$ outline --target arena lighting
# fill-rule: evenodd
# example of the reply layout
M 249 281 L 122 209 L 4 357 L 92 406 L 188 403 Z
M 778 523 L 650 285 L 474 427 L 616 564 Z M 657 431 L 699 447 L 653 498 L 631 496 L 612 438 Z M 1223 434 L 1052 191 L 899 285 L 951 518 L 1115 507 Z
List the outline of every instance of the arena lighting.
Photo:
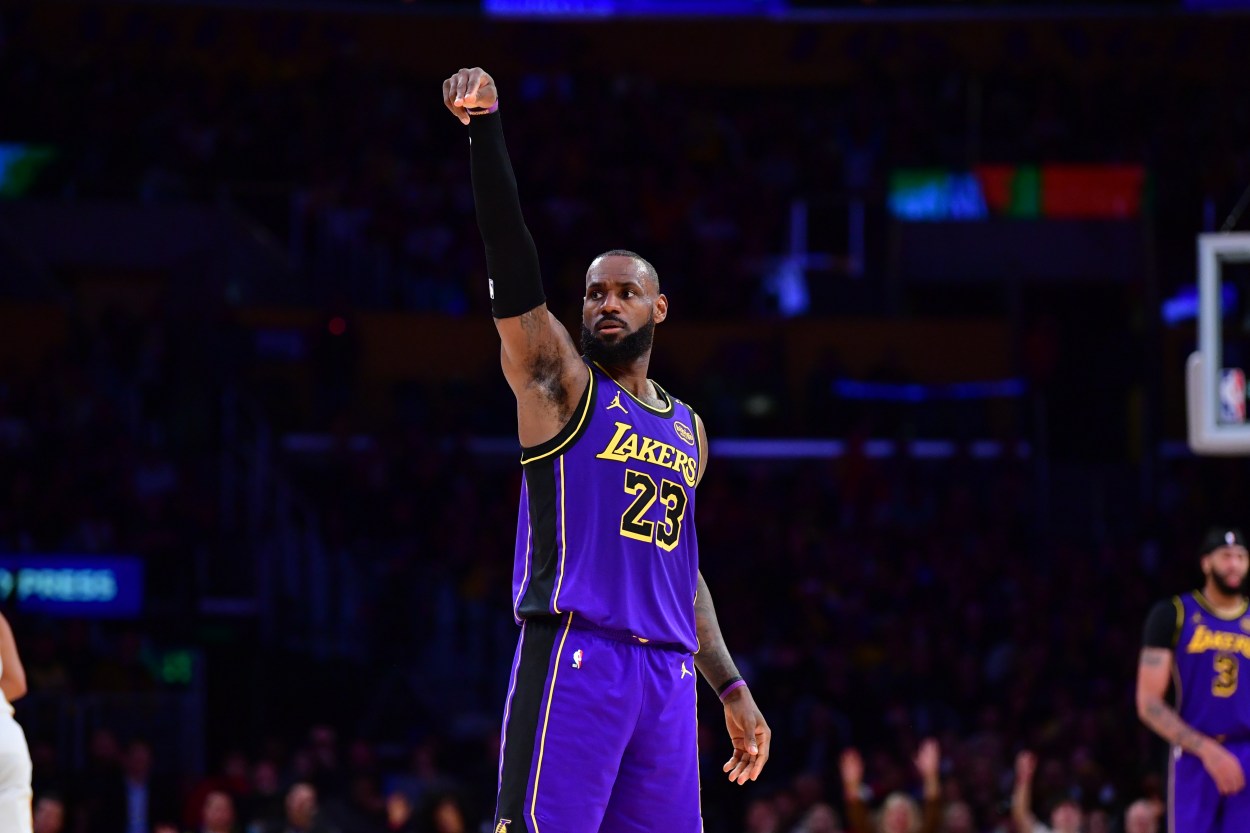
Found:
M 597 18 L 619 16 L 752 16 L 779 15 L 786 12 L 788 4 L 785 0 L 483 0 L 482 11 L 489 16 L 529 16 L 555 18 Z
M 1164 300 L 1161 305 L 1161 316 L 1166 325 L 1173 326 L 1185 321 L 1198 319 L 1200 303 L 1197 285 L 1192 284 L 1180 287 L 1174 295 Z M 1225 316 L 1238 305 L 1238 294 L 1236 286 L 1230 283 L 1226 283 L 1221 286 L 1221 304 Z
M 710 453 L 718 459 L 771 460 L 814 460 L 837 459 L 856 453 L 871 459 L 887 459 L 897 457 L 921 460 L 939 460 L 962 456 L 979 460 L 994 460 L 1006 458 L 1025 459 L 1031 455 L 1031 447 L 1027 442 L 1005 443 L 989 439 L 966 441 L 937 439 L 906 441 L 872 439 L 856 442 L 839 439 L 724 438 L 711 440 Z M 467 450 L 477 455 L 515 457 L 519 454 L 517 439 L 510 437 L 475 437 L 463 442 Z
M 869 439 L 857 444 L 843 440 L 747 439 L 713 439 L 711 443 L 711 453 L 717 458 L 787 460 L 837 459 L 857 452 L 870 459 L 887 459 L 897 457 L 921 460 L 937 460 L 954 458 L 961 455 L 980 460 L 1011 458 L 1023 459 L 1030 456 L 1031 446 L 1023 442 L 1008 444 L 991 440 L 970 441 L 966 443 L 939 439 L 904 441 L 881 439 Z
M 57 152 L 55 148 L 45 145 L 2 142 L 0 146 L 0 198 L 10 199 L 23 196 L 35 182 L 40 172 L 56 158 Z
M 960 456 L 978 460 L 995 460 L 1004 458 L 1027 459 L 1031 453 L 1031 447 L 1027 442 L 1006 443 L 989 439 L 962 441 L 935 439 L 904 441 L 869 439 L 859 443 L 841 439 L 721 438 L 711 440 L 711 453 L 719 459 L 793 460 L 838 459 L 857 451 L 866 457 L 876 459 L 899 457 L 922 460 L 948 459 Z M 314 456 L 331 453 L 366 453 L 377 449 L 377 442 L 369 435 L 353 435 L 345 443 L 327 434 L 291 434 L 282 439 L 282 448 L 288 454 Z M 444 438 L 438 445 L 445 453 L 463 448 L 473 455 L 514 459 L 520 454 L 517 438 L 509 436 Z
M 1025 382 L 1019 378 L 993 381 L 944 384 L 911 384 L 867 382 L 851 380 L 835 380 L 832 384 L 833 394 L 845 400 L 920 403 L 935 401 L 971 401 L 998 398 L 1018 398 L 1026 392 Z

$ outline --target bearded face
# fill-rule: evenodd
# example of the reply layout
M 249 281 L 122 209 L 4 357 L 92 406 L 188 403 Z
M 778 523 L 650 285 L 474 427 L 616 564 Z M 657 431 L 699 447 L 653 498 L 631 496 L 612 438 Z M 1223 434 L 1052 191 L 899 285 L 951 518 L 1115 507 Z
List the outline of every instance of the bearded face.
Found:
M 615 366 L 629 364 L 648 353 L 653 345 L 655 326 L 654 312 L 644 324 L 635 331 L 629 332 L 623 321 L 610 317 L 603 319 L 610 324 L 596 333 L 583 324 L 581 331 L 581 349 L 588 358 L 604 366 Z M 620 327 L 618 331 L 613 324 Z
M 1225 546 L 1214 550 L 1203 559 L 1203 573 L 1222 594 L 1231 596 L 1240 595 L 1243 591 L 1248 566 L 1250 566 L 1250 559 L 1245 548 L 1238 546 Z

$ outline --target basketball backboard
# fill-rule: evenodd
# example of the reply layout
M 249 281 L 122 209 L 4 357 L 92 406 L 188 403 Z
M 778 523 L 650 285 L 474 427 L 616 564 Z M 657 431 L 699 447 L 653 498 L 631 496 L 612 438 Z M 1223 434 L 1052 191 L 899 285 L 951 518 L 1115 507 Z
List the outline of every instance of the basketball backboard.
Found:
M 1188 359 L 1186 371 L 1186 386 L 1189 446 L 1195 454 L 1214 456 L 1250 456 L 1250 424 L 1246 419 L 1246 390 L 1244 370 L 1226 363 L 1226 340 L 1230 334 L 1226 332 L 1222 288 L 1228 271 L 1235 266 L 1250 264 L 1250 233 L 1207 233 L 1198 235 L 1199 347 Z

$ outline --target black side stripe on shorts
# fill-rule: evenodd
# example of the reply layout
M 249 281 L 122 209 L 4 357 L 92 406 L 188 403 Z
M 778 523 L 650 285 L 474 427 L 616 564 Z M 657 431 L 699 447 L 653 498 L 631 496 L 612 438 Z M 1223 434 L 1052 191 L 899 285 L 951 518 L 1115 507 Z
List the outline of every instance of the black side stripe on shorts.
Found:
M 544 700 L 548 672 L 559 629 L 553 622 L 527 622 L 517 670 L 515 687 L 509 709 L 509 719 L 505 729 L 502 772 L 495 820 L 510 819 L 521 831 L 526 829 L 524 819 L 529 818 L 525 800 Z

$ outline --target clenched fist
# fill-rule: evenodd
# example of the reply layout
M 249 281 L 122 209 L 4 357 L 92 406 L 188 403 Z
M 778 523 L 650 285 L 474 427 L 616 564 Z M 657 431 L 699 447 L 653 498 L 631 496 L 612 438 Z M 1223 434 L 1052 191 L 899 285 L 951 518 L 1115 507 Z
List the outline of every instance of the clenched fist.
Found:
M 491 107 L 499 100 L 492 77 L 479 67 L 461 69 L 443 83 L 443 94 L 445 106 L 465 125 L 470 123 L 469 109 L 482 109 Z

